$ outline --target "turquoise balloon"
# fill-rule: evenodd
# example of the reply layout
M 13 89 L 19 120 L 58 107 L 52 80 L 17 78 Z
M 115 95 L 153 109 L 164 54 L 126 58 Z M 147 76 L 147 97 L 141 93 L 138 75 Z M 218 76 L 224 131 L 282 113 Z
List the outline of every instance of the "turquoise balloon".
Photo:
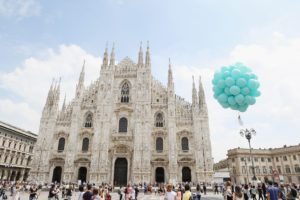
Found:
M 225 81 L 222 79 L 221 78 L 218 82 L 217 86 L 220 88 L 224 88 L 226 85 L 225 86 Z
M 229 108 L 233 110 L 237 110 L 241 112 L 245 112 L 250 105 L 254 105 L 256 102 L 256 97 L 260 96 L 261 94 L 259 90 L 260 84 L 257 76 L 253 73 L 251 69 L 246 66 L 242 63 L 239 62 L 234 65 L 224 66 L 219 70 L 215 72 L 214 77 L 212 81 L 213 87 L 212 89 L 214 98 L 218 101 L 223 108 Z
M 230 87 L 230 86 L 234 85 L 235 81 L 234 80 L 232 77 L 227 77 L 225 80 L 226 85 Z
M 235 99 L 238 104 L 242 104 L 243 103 L 245 98 L 244 97 L 242 94 L 239 94 L 235 96 Z
M 230 92 L 232 95 L 236 95 L 240 93 L 240 88 L 239 87 L 234 85 L 235 86 L 230 87 Z
M 230 94 L 231 96 L 230 89 L 229 87 L 225 87 L 224 89 L 224 93 L 229 96 Z
M 248 82 L 248 84 L 249 88 L 255 90 L 256 88 L 256 81 L 254 79 L 250 79 Z
M 229 75 L 230 77 L 230 71 L 226 70 L 228 71 L 224 71 L 222 76 L 225 80 Z
M 235 105 L 236 103 L 236 101 L 234 97 L 233 96 L 229 96 L 231 97 L 228 97 L 228 103 L 231 105 Z
M 218 101 L 221 103 L 223 103 L 227 102 L 228 95 L 227 97 L 227 95 L 223 93 L 224 94 L 220 94 L 218 97 Z
M 240 77 L 241 73 L 242 72 L 238 69 L 233 69 L 231 73 L 232 77 L 236 79 Z
M 237 83 L 237 84 L 240 88 L 244 87 L 247 83 L 247 81 L 243 78 L 239 78 L 236 83 Z
M 248 87 L 245 87 L 241 89 L 241 93 L 244 95 L 246 95 L 250 94 L 251 91 L 250 90 Z

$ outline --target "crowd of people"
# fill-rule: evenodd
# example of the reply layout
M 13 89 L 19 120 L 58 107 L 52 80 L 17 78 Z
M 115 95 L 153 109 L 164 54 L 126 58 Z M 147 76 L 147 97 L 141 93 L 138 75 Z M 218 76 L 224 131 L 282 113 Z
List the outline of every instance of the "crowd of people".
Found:
M 214 189 L 215 194 L 219 193 L 219 192 L 223 195 L 224 199 L 225 200 L 281 200 L 295 200 L 299 198 L 299 195 L 300 187 L 293 183 L 289 184 L 279 184 L 275 182 L 269 181 L 268 180 L 267 184 L 263 183 L 259 183 L 255 185 L 250 183 L 248 184 L 237 185 L 235 186 L 229 181 L 225 184 L 224 188 L 222 185 L 219 186 L 215 184 Z
M 99 186 L 88 184 L 81 185 L 69 184 L 53 184 L 44 186 L 41 184 L 32 184 L 24 182 L 21 183 L 17 182 L 8 182 L 0 182 L 0 200 L 12 199 L 13 200 L 20 200 L 20 193 L 24 192 L 28 194 L 29 200 L 35 200 L 39 199 L 41 189 L 48 191 L 48 200 L 112 200 L 111 192 L 116 188 L 107 184 L 103 184 Z M 279 184 L 275 182 L 274 183 L 270 181 L 267 184 L 263 183 L 234 185 L 229 181 L 224 184 L 215 184 L 211 185 L 211 188 L 214 193 L 223 195 L 224 200 L 297 200 L 299 197 L 299 193 L 300 187 L 295 184 Z M 201 200 L 201 196 L 202 194 L 206 195 L 207 191 L 207 185 L 203 183 L 201 184 L 197 184 L 192 191 L 190 186 L 194 186 L 193 184 L 181 183 L 173 185 L 171 184 L 163 185 L 165 184 L 157 184 L 153 185 L 144 183 L 145 184 L 131 185 L 130 183 L 125 187 L 118 187 L 116 190 L 119 196 L 119 200 L 137 200 L 141 189 L 145 195 L 149 194 L 154 194 L 157 200 Z

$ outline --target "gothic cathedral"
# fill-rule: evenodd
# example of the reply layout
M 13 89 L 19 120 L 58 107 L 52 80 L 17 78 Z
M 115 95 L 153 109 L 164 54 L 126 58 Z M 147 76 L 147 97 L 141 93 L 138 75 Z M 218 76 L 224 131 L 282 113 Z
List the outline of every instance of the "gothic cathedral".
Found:
M 199 182 L 212 182 L 213 174 L 213 161 L 212 157 L 208 114 L 203 87 L 200 78 L 198 93 L 193 80 L 192 103 L 186 101 L 174 93 L 174 83 L 170 62 L 168 73 L 168 83 L 167 88 L 152 77 L 149 44 L 146 51 L 146 57 L 144 62 L 142 46 L 139 51 L 137 64 L 127 57 L 115 65 L 115 54 L 113 46 L 109 61 L 107 46 L 105 51 L 100 72 L 100 77 L 88 87 L 84 87 L 85 66 L 83 66 L 76 89 L 75 98 L 67 105 L 65 101 L 59 110 L 60 85 L 51 85 L 41 118 L 37 144 L 31 172 L 31 180 L 50 182 L 73 182 L 106 183 L 118 185 L 125 185 L 129 183 L 154 183 Z

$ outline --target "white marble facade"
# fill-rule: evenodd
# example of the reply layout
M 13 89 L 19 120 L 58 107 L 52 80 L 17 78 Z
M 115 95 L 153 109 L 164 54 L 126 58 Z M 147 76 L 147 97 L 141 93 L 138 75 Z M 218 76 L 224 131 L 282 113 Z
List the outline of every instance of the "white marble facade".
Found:
M 174 85 L 171 64 L 169 66 L 167 88 L 154 79 L 151 73 L 151 67 L 149 46 L 147 46 L 145 61 L 143 57 L 142 44 L 138 54 L 138 60 L 137 64 L 127 57 L 115 65 L 115 55 L 113 46 L 109 60 L 108 55 L 108 49 L 105 50 L 99 78 L 88 87 L 84 87 L 84 64 L 76 89 L 75 98 L 68 104 L 64 101 L 63 106 L 59 110 L 60 84 L 51 86 L 41 118 L 38 138 L 31 173 L 31 179 L 48 182 L 56 181 L 67 182 L 76 182 L 80 180 L 92 183 L 100 183 L 104 182 L 112 184 L 140 183 L 169 182 L 173 183 L 190 181 L 194 182 L 211 181 L 213 174 L 213 161 L 212 157 L 207 106 L 201 80 L 199 80 L 198 92 L 193 81 L 192 98 L 192 104 L 186 101 L 174 93 Z

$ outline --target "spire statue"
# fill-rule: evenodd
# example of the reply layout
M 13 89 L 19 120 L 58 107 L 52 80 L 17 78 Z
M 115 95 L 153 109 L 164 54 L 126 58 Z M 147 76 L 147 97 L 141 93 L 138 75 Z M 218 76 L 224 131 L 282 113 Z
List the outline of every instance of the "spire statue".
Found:
M 143 53 L 142 46 L 142 42 L 140 42 L 140 48 L 138 56 L 138 66 L 143 66 Z
M 114 53 L 115 46 L 113 42 L 112 53 L 111 51 L 110 62 L 110 66 L 114 66 L 115 64 L 115 51 Z

